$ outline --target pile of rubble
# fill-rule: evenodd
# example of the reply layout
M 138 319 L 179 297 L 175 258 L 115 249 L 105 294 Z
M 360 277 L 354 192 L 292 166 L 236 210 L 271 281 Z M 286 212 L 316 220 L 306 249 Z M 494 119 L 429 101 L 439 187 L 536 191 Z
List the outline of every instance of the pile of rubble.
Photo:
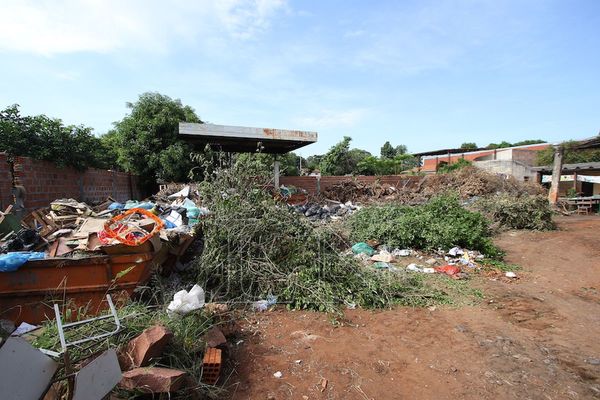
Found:
M 208 214 L 208 210 L 201 206 L 197 191 L 191 190 L 189 185 L 178 191 L 169 193 L 164 189 L 156 195 L 143 202 L 131 200 L 124 203 L 116 202 L 110 198 L 95 207 L 72 199 L 59 199 L 52 202 L 49 207 L 34 210 L 19 222 L 9 211 L 2 214 L 2 226 L 5 226 L 4 220 L 12 221 L 10 226 L 0 232 L 0 271 L 14 271 L 30 258 L 25 258 L 26 251 L 33 259 L 62 257 L 83 258 L 97 254 L 127 253 L 128 247 L 137 247 L 148 241 L 152 246 L 149 250 L 156 252 L 161 248 L 162 244 L 181 245 L 191 240 L 193 236 L 193 226 L 198 223 L 201 216 Z
M 345 203 L 340 203 L 333 201 L 328 201 L 328 204 L 309 203 L 300 205 L 292 206 L 296 211 L 306 216 L 310 221 L 321 221 L 338 220 L 355 212 L 361 209 L 361 206 L 356 205 L 349 201 Z

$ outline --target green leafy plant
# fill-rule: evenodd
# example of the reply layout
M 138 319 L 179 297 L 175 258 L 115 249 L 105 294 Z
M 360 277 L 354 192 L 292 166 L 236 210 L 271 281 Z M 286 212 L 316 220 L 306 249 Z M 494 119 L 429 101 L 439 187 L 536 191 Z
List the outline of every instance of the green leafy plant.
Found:
M 374 239 L 393 247 L 407 247 L 434 250 L 441 248 L 446 250 L 454 246 L 459 246 L 480 251 L 488 255 L 494 256 L 500 253 L 492 243 L 487 219 L 479 213 L 466 210 L 460 203 L 456 195 L 447 194 L 432 198 L 427 204 L 411 207 L 394 205 L 374 206 L 366 207 L 353 215 L 348 222 L 351 234 L 351 239 L 355 241 L 363 241 Z
M 472 208 L 484 214 L 488 219 L 504 228 L 517 229 L 546 230 L 555 229 L 555 225 L 552 219 L 553 212 L 545 196 L 541 195 L 533 195 L 523 194 L 519 196 L 505 193 L 479 199 L 472 206 Z
M 442 164 L 438 167 L 437 172 L 437 173 L 442 174 L 448 173 L 459 170 L 466 167 L 472 166 L 472 162 L 462 158 L 457 161 L 457 162 L 450 164 Z
M 446 297 L 443 292 L 424 287 L 421 280 L 403 272 L 393 274 L 373 271 L 361 266 L 353 258 L 340 254 L 339 247 L 347 248 L 348 244 L 331 228 L 313 225 L 303 216 L 284 204 L 273 199 L 262 188 L 270 181 L 255 174 L 252 160 L 246 159 L 235 163 L 231 168 L 218 168 L 200 185 L 204 204 L 212 213 L 200 223 L 204 238 L 204 250 L 195 267 L 199 283 L 223 300 L 238 301 L 252 301 L 264 298 L 269 295 L 278 295 L 278 302 L 287 303 L 290 308 L 306 308 L 324 311 L 333 311 L 343 304 L 354 303 L 363 307 L 383 307 L 398 303 L 416 305 L 432 304 Z

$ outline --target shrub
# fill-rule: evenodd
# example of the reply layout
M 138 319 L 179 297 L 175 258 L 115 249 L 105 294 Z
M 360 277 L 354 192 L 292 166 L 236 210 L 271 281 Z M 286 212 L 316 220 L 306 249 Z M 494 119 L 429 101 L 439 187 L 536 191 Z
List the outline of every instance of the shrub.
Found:
M 446 250 L 454 246 L 459 246 L 480 251 L 488 255 L 497 255 L 498 251 L 491 242 L 488 222 L 485 217 L 478 213 L 467 210 L 460 205 L 457 195 L 443 195 L 431 199 L 427 204 L 411 207 L 394 205 L 374 206 L 366 207 L 353 215 L 349 221 L 352 241 L 361 241 L 374 239 L 393 247 L 407 247 L 419 249 L 435 250 L 441 248 Z
M 444 294 L 438 291 L 424 288 L 421 279 L 405 273 L 391 274 L 372 271 L 360 266 L 353 258 L 342 255 L 337 249 L 342 240 L 331 228 L 314 226 L 303 216 L 290 209 L 286 204 L 275 201 L 267 192 L 258 188 L 268 183 L 253 176 L 252 166 L 235 164 L 231 169 L 219 169 L 202 183 L 201 190 L 204 205 L 210 209 L 211 214 L 200 223 L 205 239 L 203 252 L 196 265 L 199 283 L 219 297 L 226 300 L 245 301 L 261 299 L 270 294 L 277 295 L 279 302 L 286 302 L 292 308 L 307 308 L 330 311 L 345 303 L 353 303 L 365 307 L 383 307 L 395 303 L 421 305 L 443 300 Z
M 542 195 L 528 195 L 514 196 L 507 194 L 498 194 L 494 196 L 479 199 L 473 204 L 472 208 L 482 213 L 493 222 L 505 228 L 518 229 L 547 230 L 556 228 L 552 218 L 553 213 L 546 197 Z

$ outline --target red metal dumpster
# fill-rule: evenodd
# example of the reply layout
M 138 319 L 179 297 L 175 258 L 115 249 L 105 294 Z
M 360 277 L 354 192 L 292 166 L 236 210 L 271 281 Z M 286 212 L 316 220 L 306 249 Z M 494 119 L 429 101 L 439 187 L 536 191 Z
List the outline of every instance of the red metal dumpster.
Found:
M 30 261 L 23 265 L 18 271 L 0 273 L 0 319 L 8 319 L 19 323 L 24 321 L 30 323 L 37 324 L 49 318 L 54 319 L 53 303 L 68 304 L 77 314 L 77 308 L 86 306 L 86 313 L 95 314 L 106 308 L 105 297 L 107 293 L 125 292 L 130 295 L 137 286 L 146 282 L 150 277 L 156 258 L 156 252 L 142 252 L 134 254 L 99 255 L 77 259 L 73 258 L 56 258 Z

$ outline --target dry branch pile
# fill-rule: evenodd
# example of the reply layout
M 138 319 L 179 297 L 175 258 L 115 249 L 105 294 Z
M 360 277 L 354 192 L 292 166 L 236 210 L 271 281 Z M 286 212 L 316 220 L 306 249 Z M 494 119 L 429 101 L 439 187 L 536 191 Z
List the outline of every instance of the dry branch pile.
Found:
M 462 200 L 474 197 L 486 197 L 501 193 L 505 193 L 516 196 L 527 195 L 537 195 L 544 194 L 544 190 L 538 183 L 517 181 L 514 177 L 505 177 L 487 172 L 475 167 L 466 167 L 450 173 L 423 176 L 418 183 L 399 187 L 376 182 L 368 184 L 353 180 L 342 181 L 329 187 L 323 191 L 323 196 L 328 199 L 344 202 L 349 201 L 363 203 L 387 201 L 410 205 L 423 204 L 433 197 L 442 193 L 451 192 L 457 193 Z

